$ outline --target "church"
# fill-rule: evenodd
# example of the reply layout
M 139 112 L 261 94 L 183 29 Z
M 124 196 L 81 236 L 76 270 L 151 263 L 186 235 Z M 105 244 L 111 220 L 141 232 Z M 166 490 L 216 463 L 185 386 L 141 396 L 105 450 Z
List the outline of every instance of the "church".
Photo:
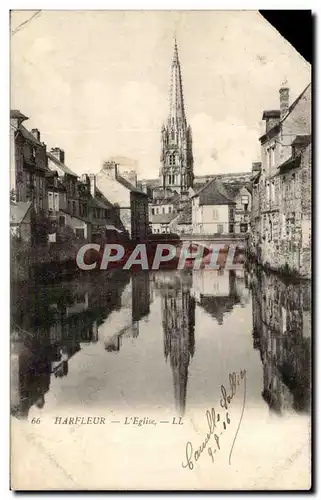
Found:
M 177 43 L 175 39 L 171 70 L 168 118 L 161 128 L 161 148 L 159 177 L 155 179 L 145 179 L 138 182 L 139 188 L 149 196 L 149 229 L 151 233 L 188 233 L 203 232 L 203 224 L 193 222 L 193 206 L 198 192 L 203 191 L 202 199 L 211 200 L 210 203 L 226 204 L 228 214 L 232 214 L 228 221 L 224 221 L 228 232 L 236 232 L 235 229 L 240 230 L 240 224 L 236 227 L 237 218 L 235 214 L 237 203 L 236 197 L 242 192 L 243 198 L 245 193 L 250 198 L 252 172 L 233 174 L 218 174 L 198 176 L 194 176 L 194 166 L 192 132 L 187 120 L 185 109 L 181 66 L 179 58 Z M 216 228 L 225 227 L 221 224 L 213 225 L 204 227 L 211 227 L 211 232 L 221 232 Z M 247 223 L 242 226 L 247 231 L 249 227 Z M 248 209 L 251 205 L 247 200 Z M 208 197 L 204 196 L 206 191 Z

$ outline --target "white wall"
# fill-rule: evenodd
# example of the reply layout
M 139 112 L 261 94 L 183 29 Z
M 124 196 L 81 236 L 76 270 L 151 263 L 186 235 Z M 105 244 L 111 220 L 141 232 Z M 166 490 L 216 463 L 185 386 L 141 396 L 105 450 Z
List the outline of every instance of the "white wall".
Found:
M 219 231 L 218 225 L 223 226 L 221 233 L 225 234 L 229 233 L 229 205 L 203 205 L 199 206 L 199 198 L 197 197 L 193 198 L 192 207 L 192 216 L 193 232 L 203 234 L 211 234 L 218 233 Z

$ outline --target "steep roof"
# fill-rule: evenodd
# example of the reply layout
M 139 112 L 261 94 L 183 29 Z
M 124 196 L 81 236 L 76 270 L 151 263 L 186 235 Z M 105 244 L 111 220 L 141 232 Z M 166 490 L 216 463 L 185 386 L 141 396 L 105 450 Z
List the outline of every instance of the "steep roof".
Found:
M 294 146 L 306 146 L 310 144 L 311 142 L 311 135 L 307 134 L 308 135 L 297 135 L 291 145 Z
M 102 193 L 97 187 L 96 189 L 96 196 L 90 198 L 90 203 L 92 207 L 100 208 L 105 209 L 109 209 L 113 208 L 113 206 Z
M 28 118 L 28 117 L 24 115 L 18 110 L 11 110 L 10 113 L 10 118 L 14 119 L 18 119 L 27 120 Z
M 278 133 L 280 129 L 280 125 L 284 122 L 307 91 L 311 86 L 310 82 L 304 89 L 298 97 L 293 101 L 285 115 L 282 118 L 278 124 L 277 124 L 259 138 L 260 141 L 263 142 L 268 138 L 272 137 Z
M 287 112 L 282 119 L 281 122 L 283 122 L 288 116 L 292 111 L 297 104 L 302 98 L 307 91 L 311 86 L 311 82 L 310 82 L 299 95 L 292 103 L 289 107 L 288 111 Z
M 233 199 L 229 195 L 226 190 L 223 184 L 217 179 L 213 179 L 213 180 L 209 182 L 195 194 L 192 198 L 199 197 L 199 205 L 230 205 L 235 203 Z
M 39 146 L 43 146 L 43 144 L 39 141 L 37 139 L 27 128 L 22 125 L 19 126 L 19 131 L 20 131 L 24 138 L 36 145 Z
M 31 202 L 11 202 L 10 207 L 10 223 L 13 224 L 19 224 L 23 221 L 27 214 L 32 204 Z
M 78 176 L 68 167 L 52 154 L 49 152 L 47 152 L 47 157 L 61 169 L 66 174 L 73 176 L 77 178 Z
M 147 194 L 137 187 L 136 187 L 120 175 L 117 175 L 117 176 L 116 180 L 120 183 L 125 187 L 131 191 L 134 192 L 141 194 L 145 195 L 143 196 L 148 196 Z

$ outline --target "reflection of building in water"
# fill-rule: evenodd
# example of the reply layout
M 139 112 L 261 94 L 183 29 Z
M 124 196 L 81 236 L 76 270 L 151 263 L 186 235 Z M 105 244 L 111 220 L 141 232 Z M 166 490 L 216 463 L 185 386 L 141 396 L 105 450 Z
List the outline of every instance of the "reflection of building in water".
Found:
M 164 353 L 166 360 L 169 358 L 173 375 L 174 395 L 177 410 L 183 415 L 185 411 L 188 374 L 188 368 L 191 358 L 194 354 L 195 346 L 194 328 L 195 326 L 195 300 L 190 293 L 192 281 L 191 273 L 174 272 L 158 273 L 156 281 L 161 294 L 162 321 L 164 336 Z
M 204 309 L 210 315 L 217 320 L 218 324 L 223 325 L 224 315 L 232 311 L 234 306 L 241 303 L 241 299 L 245 286 L 245 282 L 236 277 L 235 272 L 231 271 L 208 269 L 193 270 L 193 294 L 198 305 Z
M 146 270 L 141 272 L 132 274 L 132 318 L 134 322 L 139 321 L 144 317 L 148 315 L 150 311 L 150 297 L 149 274 Z
M 120 307 L 111 314 L 100 328 L 101 336 L 106 352 L 118 352 L 122 344 L 124 338 L 137 338 L 139 334 L 139 321 L 149 314 L 150 299 L 149 284 L 149 277 L 148 272 L 141 272 L 131 274 L 130 282 L 126 286 L 121 296 Z
M 311 311 L 311 286 L 309 282 L 285 282 L 275 275 L 268 275 L 261 271 L 257 271 L 252 277 L 253 313 L 253 339 L 254 347 L 260 350 L 263 365 L 264 383 L 262 395 L 272 409 L 278 412 L 290 407 L 298 411 L 308 411 L 310 406 L 311 354 Z
M 44 395 L 49 390 L 50 376 L 62 377 L 68 375 L 68 360 L 87 344 L 98 341 L 98 328 L 101 323 L 116 307 L 120 307 L 120 297 L 126 283 L 129 279 L 125 272 L 112 281 L 96 276 L 94 282 L 89 279 L 62 283 L 58 287 L 54 285 L 38 286 L 32 283 L 20 288 L 12 287 L 11 308 L 11 319 L 12 325 L 11 340 L 12 344 L 11 355 L 11 412 L 18 417 L 27 416 L 31 406 L 36 405 L 41 408 L 44 404 Z
M 50 349 L 41 349 L 40 346 L 26 346 L 23 341 L 16 341 L 11 344 L 10 363 L 11 374 L 10 381 L 11 403 L 11 413 L 18 418 L 28 418 L 29 409 L 35 404 L 39 409 L 43 407 L 45 403 L 45 394 L 49 391 L 51 370 L 51 359 L 55 357 L 55 353 Z

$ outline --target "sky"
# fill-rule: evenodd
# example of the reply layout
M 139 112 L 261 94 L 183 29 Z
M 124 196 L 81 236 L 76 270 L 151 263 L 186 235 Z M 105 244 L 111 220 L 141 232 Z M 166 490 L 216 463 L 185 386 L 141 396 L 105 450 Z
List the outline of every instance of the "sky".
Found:
M 38 128 L 48 148 L 58 146 L 65 150 L 65 163 L 79 175 L 86 172 L 98 172 L 104 161 L 116 156 L 127 157 L 135 161 L 138 178 L 157 178 L 160 165 L 160 129 L 168 114 L 170 74 L 175 34 L 177 38 L 187 119 L 193 130 L 194 175 L 250 171 L 252 161 L 260 161 L 260 144 L 258 138 L 263 132 L 262 111 L 279 107 L 279 87 L 286 80 L 290 89 L 290 101 L 294 100 L 311 80 L 311 67 L 279 33 L 256 11 L 43 11 L 11 37 L 11 109 L 18 109 L 30 119 L 24 123 L 27 128 Z M 34 11 L 13 11 L 11 22 L 11 32 L 32 15 Z

